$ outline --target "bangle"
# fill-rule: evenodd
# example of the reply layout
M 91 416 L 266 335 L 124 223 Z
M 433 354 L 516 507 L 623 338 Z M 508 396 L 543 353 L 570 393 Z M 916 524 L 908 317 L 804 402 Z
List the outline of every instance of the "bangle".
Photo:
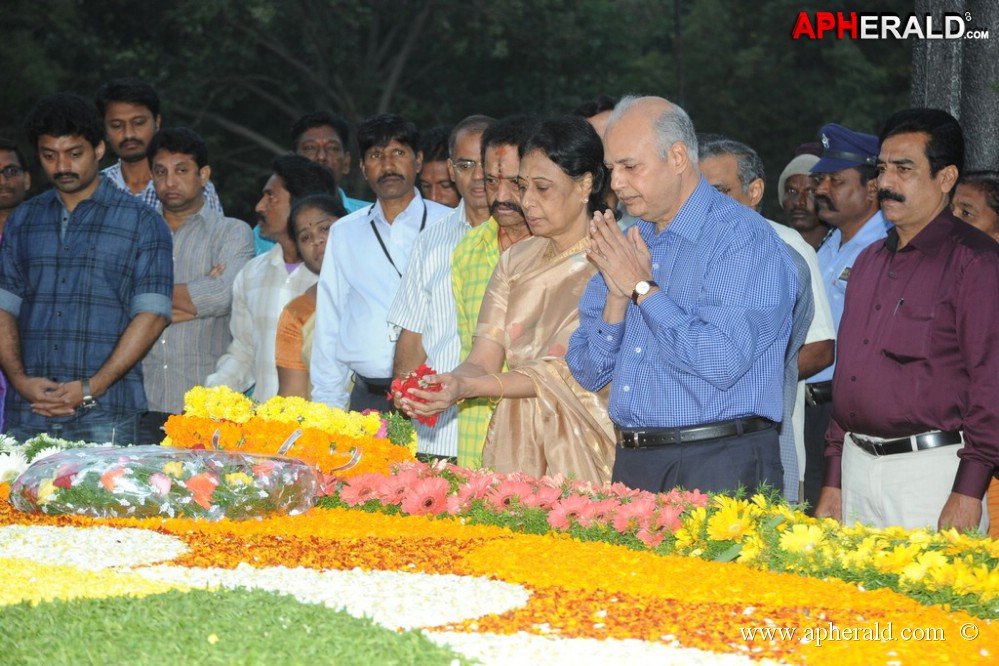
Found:
M 499 384 L 500 388 L 500 395 L 495 399 L 490 399 L 490 403 L 494 406 L 498 404 L 502 400 L 504 396 L 504 386 L 502 381 L 499 375 L 491 373 L 489 376 L 495 378 Z

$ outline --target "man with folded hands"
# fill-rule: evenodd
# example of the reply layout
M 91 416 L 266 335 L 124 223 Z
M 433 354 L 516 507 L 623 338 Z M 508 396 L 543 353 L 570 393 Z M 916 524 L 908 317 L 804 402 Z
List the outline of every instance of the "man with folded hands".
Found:
M 910 109 L 889 117 L 881 136 L 876 193 L 886 220 L 895 225 L 886 238 L 866 248 L 854 263 L 839 331 L 839 356 L 833 380 L 833 412 L 827 435 L 827 467 L 816 515 L 883 526 L 985 529 L 989 522 L 982 498 L 999 461 L 999 297 L 999 246 L 985 234 L 952 216 L 949 199 L 963 167 L 964 143 L 960 124 L 944 110 Z
M 782 420 L 785 355 L 792 327 L 792 312 L 798 288 L 798 272 L 787 247 L 759 214 L 715 190 L 699 172 L 697 139 L 691 121 L 683 109 L 663 99 L 625 97 L 613 110 L 604 135 L 605 163 L 611 170 L 611 187 L 638 222 L 623 233 L 609 211 L 593 216 L 590 258 L 601 272 L 590 281 L 580 303 L 580 326 L 570 339 L 566 360 L 577 382 L 594 392 L 612 381 L 608 413 L 615 426 L 618 444 L 612 480 L 658 493 L 677 486 L 714 492 L 755 489 L 764 482 L 777 489 L 784 483 L 776 424 Z

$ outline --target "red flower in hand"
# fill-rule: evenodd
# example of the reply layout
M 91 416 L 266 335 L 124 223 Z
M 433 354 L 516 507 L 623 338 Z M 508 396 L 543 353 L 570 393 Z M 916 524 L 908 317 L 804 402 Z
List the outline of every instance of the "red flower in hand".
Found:
M 398 392 L 414 401 L 421 402 L 427 401 L 408 393 L 408 389 L 416 388 L 428 391 L 440 391 L 442 386 L 435 384 L 429 384 L 423 379 L 429 375 L 433 375 L 437 372 L 425 364 L 421 364 L 418 368 L 410 372 L 404 380 L 394 379 L 391 384 L 391 391 L 388 398 L 391 402 L 394 394 Z M 433 428 L 437 422 L 438 414 L 428 416 L 416 416 L 418 422 Z

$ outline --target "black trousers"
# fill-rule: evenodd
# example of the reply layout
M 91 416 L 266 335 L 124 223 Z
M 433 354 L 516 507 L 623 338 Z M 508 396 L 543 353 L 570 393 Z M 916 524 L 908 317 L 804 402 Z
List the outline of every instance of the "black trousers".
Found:
M 699 442 L 642 449 L 617 448 L 612 480 L 623 483 L 633 488 L 657 492 L 667 492 L 675 487 L 706 492 L 732 492 L 742 487 L 751 493 L 764 483 L 779 491 L 783 486 L 783 470 L 780 459 L 778 430 L 772 428 L 756 432 Z
M 362 411 L 369 409 L 383 413 L 398 412 L 393 402 L 388 399 L 391 383 L 391 379 L 371 379 L 355 375 L 355 382 L 351 392 L 349 408 L 353 411 Z
M 820 404 L 805 406 L 804 417 L 804 434 L 805 456 L 804 484 L 803 493 L 801 499 L 808 503 L 807 515 L 814 515 L 814 508 L 817 503 L 823 482 L 825 467 L 825 435 L 831 418 L 832 401 Z

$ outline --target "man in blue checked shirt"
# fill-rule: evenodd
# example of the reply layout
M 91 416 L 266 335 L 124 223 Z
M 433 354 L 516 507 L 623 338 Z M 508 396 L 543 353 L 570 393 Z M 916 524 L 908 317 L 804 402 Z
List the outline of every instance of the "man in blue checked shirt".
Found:
M 695 129 L 684 110 L 663 99 L 626 97 L 615 107 L 604 136 L 606 165 L 612 170 L 611 187 L 638 222 L 623 234 L 610 213 L 594 215 L 590 256 L 600 270 L 587 287 L 580 304 L 580 326 L 570 340 L 566 360 L 577 381 L 593 392 L 612 382 L 609 413 L 617 432 L 618 447 L 612 480 L 637 488 L 660 492 L 677 486 L 717 492 L 783 485 L 776 423 L 782 419 L 784 360 L 789 340 L 798 276 L 789 252 L 763 218 L 715 190 L 699 173 Z
M 20 441 L 45 432 L 64 439 L 127 444 L 136 442 L 139 415 L 147 409 L 139 362 L 170 321 L 173 283 L 172 240 L 161 215 L 98 174 L 99 161 L 105 150 L 103 123 L 95 108 L 77 95 L 61 93 L 42 98 L 30 113 L 25 124 L 29 140 L 37 148 L 40 164 L 55 188 L 22 204 L 7 222 L 0 251 L 0 361 L 12 387 L 6 402 L 8 433 Z

